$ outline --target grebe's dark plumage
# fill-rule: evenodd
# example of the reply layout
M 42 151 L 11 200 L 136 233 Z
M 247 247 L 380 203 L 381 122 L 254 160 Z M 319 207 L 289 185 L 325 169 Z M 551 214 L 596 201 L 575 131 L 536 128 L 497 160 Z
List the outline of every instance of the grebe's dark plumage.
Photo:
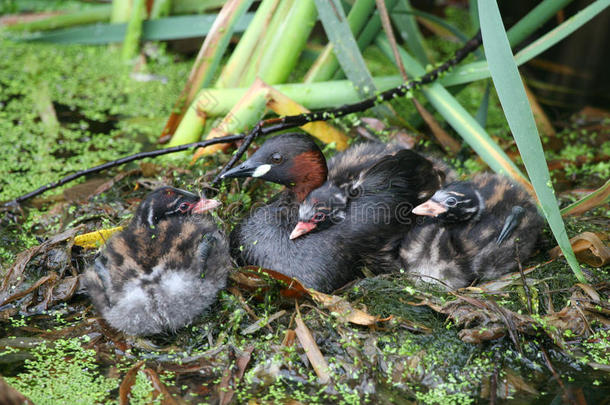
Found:
M 287 189 L 281 192 L 268 204 L 255 210 L 236 227 L 231 235 L 232 252 L 245 263 L 273 269 L 300 280 L 307 286 L 323 291 L 331 291 L 358 277 L 360 265 L 367 262 L 366 255 L 378 251 L 383 237 L 372 226 L 386 225 L 381 222 L 374 224 L 356 216 L 332 219 L 341 221 L 341 225 L 321 224 L 322 230 L 297 238 L 293 232 L 299 218 L 299 204 L 305 201 L 308 194 L 321 190 L 331 196 L 338 195 L 340 199 L 334 202 L 340 204 L 349 202 L 341 195 L 351 192 L 350 201 L 354 198 L 354 193 L 363 193 L 359 197 L 360 208 L 370 207 L 376 200 L 378 205 L 395 204 L 404 199 L 404 195 L 397 197 L 400 190 L 410 193 L 421 194 L 417 202 L 425 201 L 438 187 L 438 181 L 429 161 L 413 152 L 406 151 L 397 158 L 392 156 L 400 151 L 400 146 L 368 143 L 355 146 L 334 156 L 326 169 L 324 156 L 311 137 L 304 134 L 282 134 L 268 140 L 245 162 L 227 173 L 225 177 L 251 176 L 285 185 Z M 422 181 L 416 184 L 412 180 L 427 170 Z M 428 192 L 422 192 L 419 185 L 424 183 Z M 379 163 L 385 159 L 399 159 L 393 162 Z M 392 248 L 396 257 L 396 242 Z M 388 215 L 394 214 L 391 209 Z
M 331 177 L 322 187 L 312 191 L 300 205 L 299 212 L 299 221 L 291 235 L 292 238 L 300 237 L 306 233 L 326 232 L 334 226 L 350 240 L 358 246 L 361 253 L 362 263 L 375 273 L 397 270 L 397 248 L 402 235 L 410 229 L 415 222 L 415 216 L 410 213 L 413 207 L 427 200 L 438 189 L 440 178 L 434 174 L 433 164 L 429 160 L 410 150 L 400 150 L 394 154 L 381 157 L 375 164 L 361 171 L 358 177 L 346 184 L 336 185 Z
M 517 251 L 519 260 L 523 262 L 532 254 L 543 223 L 533 200 L 526 191 L 504 176 L 492 174 L 478 174 L 469 181 L 451 183 L 435 193 L 432 198 L 414 209 L 415 214 L 431 217 L 421 219 L 421 224 L 407 233 L 401 245 L 400 254 L 405 270 L 424 281 L 431 282 L 440 282 L 450 288 L 465 287 L 478 280 L 495 279 L 517 268 Z
M 175 330 L 188 324 L 214 302 L 218 291 L 225 287 L 227 276 L 231 265 L 228 247 L 225 239 L 211 219 L 198 215 L 219 205 L 216 201 L 203 199 L 192 193 L 170 187 L 163 187 L 149 194 L 139 206 L 132 221 L 126 229 L 111 237 L 92 267 L 85 272 L 82 281 L 96 308 L 112 327 L 132 335 L 148 335 Z

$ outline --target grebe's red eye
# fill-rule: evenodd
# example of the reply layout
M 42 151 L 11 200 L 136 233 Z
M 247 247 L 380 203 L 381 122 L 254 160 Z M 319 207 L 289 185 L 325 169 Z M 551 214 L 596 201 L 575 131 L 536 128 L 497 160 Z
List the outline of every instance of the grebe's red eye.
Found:
M 315 224 L 316 223 L 320 222 L 324 220 L 326 216 L 326 214 L 322 212 L 318 212 L 313 215 L 312 220 Z
M 186 202 L 182 202 L 178 208 L 178 209 L 180 212 L 185 213 L 190 210 L 191 204 L 190 204 Z

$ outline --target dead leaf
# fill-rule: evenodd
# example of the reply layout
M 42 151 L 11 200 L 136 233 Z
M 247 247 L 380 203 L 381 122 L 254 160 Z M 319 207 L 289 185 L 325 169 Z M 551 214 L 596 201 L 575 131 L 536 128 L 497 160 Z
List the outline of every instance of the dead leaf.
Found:
M 130 401 L 130 395 L 132 387 L 136 380 L 137 373 L 144 363 L 144 361 L 139 361 L 127 372 L 121 383 L 119 390 L 119 405 L 129 405 Z
M 58 283 L 54 285 L 52 299 L 53 303 L 57 302 L 61 302 L 69 300 L 75 293 L 79 285 L 79 276 L 69 276 L 61 279 Z
M 592 300 L 596 303 L 600 302 L 600 297 L 597 291 L 591 286 L 587 284 L 579 283 L 578 283 L 574 285 L 577 286 L 583 290 Z
M 412 99 L 417 110 L 428 126 L 437 142 L 447 151 L 454 155 L 458 153 L 461 149 L 461 144 L 442 128 L 431 113 L 424 108 L 415 98 Z
M 254 348 L 253 346 L 248 346 L 237 359 L 235 363 L 237 369 L 234 373 L 230 368 L 226 370 L 221 381 L 218 388 L 219 394 L 219 405 L 226 405 L 230 403 L 234 393 L 234 388 L 241 379 L 250 360 L 252 352 Z
M 251 334 L 256 332 L 262 328 L 268 325 L 275 320 L 286 314 L 286 310 L 281 310 L 269 316 L 271 317 L 258 320 L 241 331 L 241 335 L 246 335 Z
M 42 277 L 38 280 L 31 286 L 25 290 L 16 293 L 10 296 L 3 301 L 0 306 L 3 306 L 19 299 L 38 289 L 41 286 L 46 283 L 55 281 L 57 277 L 56 273 L 52 272 L 52 273 Z
M 88 199 L 103 193 L 111 189 L 115 184 L 119 182 L 126 177 L 127 177 L 141 173 L 144 170 L 138 169 L 133 169 L 126 171 L 122 172 L 114 176 L 111 180 L 105 181 L 93 190 L 87 198 Z M 143 163 L 139 166 L 143 166 L 148 163 Z M 144 176 L 147 177 L 153 177 L 151 176 Z
M 334 142 L 338 151 L 348 148 L 348 137 L 340 130 L 324 121 L 318 121 L 309 123 L 300 127 L 302 129 L 326 144 Z M 266 105 L 278 115 L 283 116 L 300 114 L 310 112 L 308 109 L 296 102 L 274 88 L 261 81 L 261 86 L 265 87 L 269 90 L 270 99 Z
M 339 296 L 329 295 L 304 287 L 301 282 L 276 271 L 252 266 L 246 266 L 239 269 L 239 271 L 233 279 L 237 283 L 250 289 L 267 288 L 269 283 L 261 282 L 264 275 L 281 282 L 283 287 L 280 291 L 280 295 L 291 298 L 298 298 L 309 296 L 320 304 L 325 308 L 337 314 L 339 318 L 344 321 L 367 326 L 391 319 L 391 317 L 382 319 L 381 317 L 371 315 L 360 309 L 353 308 L 349 302 Z
M 465 343 L 479 344 L 485 341 L 494 340 L 500 338 L 506 334 L 506 328 L 502 325 L 493 325 L 482 328 L 470 329 L 466 328 L 459 331 L 458 335 Z
M 497 293 L 502 291 L 508 287 L 516 284 L 521 285 L 522 283 L 521 272 L 514 272 L 505 275 L 497 279 L 493 280 L 471 287 L 464 288 L 463 290 L 484 293 Z M 541 263 L 523 270 L 523 274 L 527 275 L 537 269 L 553 261 L 553 260 L 546 261 L 548 262 Z
M 289 347 L 293 345 L 295 341 L 296 336 L 296 332 L 295 331 L 291 329 L 287 329 L 285 333 L 285 335 L 281 345 L 283 347 Z
M 432 32 L 437 36 L 449 41 L 456 43 L 460 43 L 460 39 L 452 32 L 444 26 L 432 20 L 418 16 L 416 16 L 417 22 Z
M 538 395 L 538 391 L 533 386 L 527 382 L 520 376 L 509 369 L 503 369 L 501 375 L 503 376 L 498 379 L 495 396 L 498 398 L 505 399 L 511 398 L 520 393 L 526 393 L 532 395 Z M 491 387 L 488 379 L 482 381 L 480 398 L 491 398 Z
M 601 267 L 609 263 L 610 263 L 610 250 L 600 239 L 597 235 L 591 232 L 584 232 L 570 239 L 570 242 L 576 256 L 579 261 L 584 262 L 594 267 Z M 562 252 L 558 246 L 550 250 L 549 254 L 554 258 L 562 256 Z
M 409 134 L 406 130 L 402 129 L 397 129 L 390 134 L 392 141 L 396 143 L 402 147 L 409 150 L 413 149 L 416 145 L 418 141 L 417 137 Z
M 26 397 L 14 388 L 5 382 L 3 378 L 0 375 L 0 402 L 4 405 L 25 405 L 23 404 L 31 405 L 35 405 L 30 399 Z
M 17 257 L 14 263 L 7 272 L 0 286 L 0 302 L 6 303 L 7 298 L 13 294 L 16 289 L 25 279 L 24 272 L 29 262 L 37 255 L 48 251 L 56 245 L 65 241 L 73 237 L 83 227 L 79 226 L 78 227 L 68 230 L 54 236 L 40 244 L 20 253 Z M 69 251 L 70 245 L 65 248 Z
M 348 301 L 338 296 L 325 294 L 309 288 L 309 293 L 314 300 L 333 313 L 342 321 L 366 326 L 375 324 L 381 321 L 387 321 L 392 318 L 390 317 L 382 319 L 380 317 L 371 315 L 362 310 L 354 308 L 352 306 Z
M 580 78 L 591 79 L 591 74 L 581 69 L 576 69 L 572 67 L 562 64 L 547 60 L 538 57 L 529 61 L 528 65 L 534 66 L 540 69 L 550 72 L 559 74 L 564 75 L 576 76 Z M 590 107 L 586 107 L 583 109 L 592 108 Z
M 35 21 L 42 20 L 46 19 L 50 17 L 63 14 L 65 12 L 59 11 L 46 11 L 44 12 L 39 12 L 23 14 L 16 14 L 1 16 L 0 19 L 0 26 L 8 26 L 18 24 L 27 23 Z
M 160 379 L 157 373 L 153 369 L 149 368 L 145 368 L 143 371 L 146 375 L 148 379 L 151 383 L 153 387 L 154 391 L 153 395 L 155 399 L 162 395 L 161 405 L 178 405 L 178 403 L 172 396 L 167 387 Z
M 323 356 L 310 331 L 302 320 L 300 313 L 295 316 L 296 326 L 295 331 L 301 345 L 305 351 L 307 357 L 318 377 L 321 384 L 325 384 L 330 381 L 330 377 L 328 364 Z
M 72 202 L 77 202 L 87 200 L 94 195 L 96 190 L 102 185 L 107 183 L 108 180 L 104 178 L 93 178 L 81 183 L 77 184 L 73 186 L 63 190 L 63 195 L 66 200 Z
M 378 119 L 370 117 L 364 117 L 360 119 L 360 120 L 369 127 L 375 131 L 380 132 L 384 130 L 386 126 L 384 122 Z
M 269 287 L 269 279 L 277 281 L 281 284 L 280 294 L 285 297 L 292 298 L 300 298 L 309 295 L 309 291 L 299 280 L 292 278 L 274 270 L 253 266 L 245 266 L 237 269 L 239 271 L 231 278 L 241 285 L 249 289 L 260 289 L 264 290 Z

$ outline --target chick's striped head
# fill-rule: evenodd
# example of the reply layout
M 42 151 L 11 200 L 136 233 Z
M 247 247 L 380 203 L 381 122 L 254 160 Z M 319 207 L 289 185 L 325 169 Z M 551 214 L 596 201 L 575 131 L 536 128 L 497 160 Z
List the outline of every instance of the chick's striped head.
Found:
M 161 187 L 146 196 L 135 213 L 134 224 L 155 227 L 160 221 L 174 217 L 187 216 L 195 214 L 201 214 L 216 207 L 221 204 L 217 200 L 207 199 L 196 194 L 184 190 L 171 187 Z
M 431 216 L 448 223 L 467 221 L 478 216 L 485 209 L 484 200 L 478 191 L 469 182 L 457 182 L 448 185 L 442 189 L 438 190 L 430 199 L 414 208 L 412 212 L 417 215 Z

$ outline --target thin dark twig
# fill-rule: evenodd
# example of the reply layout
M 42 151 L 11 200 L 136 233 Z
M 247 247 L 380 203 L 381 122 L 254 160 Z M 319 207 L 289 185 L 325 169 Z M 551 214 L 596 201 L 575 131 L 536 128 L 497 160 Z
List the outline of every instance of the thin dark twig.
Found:
M 520 274 L 523 285 L 524 291 L 526 295 L 529 314 L 531 315 L 532 313 L 532 303 L 530 291 L 528 286 L 526 280 L 521 261 L 520 262 L 519 254 L 518 243 L 515 243 L 516 259 L 517 261 Z
M 541 351 L 547 367 L 551 372 L 554 378 L 562 390 L 563 402 L 567 404 L 571 404 L 576 405 L 576 401 L 566 388 L 563 382 L 557 372 L 553 366 L 547 353 L 545 349 L 541 347 Z
M 14 206 L 28 199 L 65 184 L 75 179 L 129 162 L 140 159 L 168 154 L 186 150 L 197 147 L 203 147 L 215 144 L 232 142 L 238 140 L 245 140 L 240 147 L 212 182 L 212 186 L 216 186 L 220 182 L 222 174 L 226 173 L 241 157 L 255 138 L 279 131 L 298 127 L 314 121 L 324 121 L 345 116 L 357 112 L 363 111 L 385 101 L 404 96 L 410 91 L 422 85 L 431 83 L 461 61 L 480 46 L 482 42 L 480 31 L 449 59 L 437 68 L 424 75 L 418 79 L 410 81 L 394 88 L 381 92 L 377 95 L 353 104 L 346 105 L 333 109 L 271 119 L 261 121 L 251 130 L 246 134 L 230 135 L 184 145 L 135 154 L 66 176 L 58 181 L 45 185 L 33 191 L 4 204 L 5 207 Z
M 71 174 L 55 182 L 49 183 L 33 191 L 18 197 L 11 201 L 5 203 L 3 207 L 14 206 L 30 198 L 34 197 L 54 188 L 59 187 L 71 181 L 86 175 L 97 173 L 110 168 L 136 160 L 168 154 L 186 150 L 198 147 L 203 147 L 215 144 L 232 142 L 243 139 L 246 135 L 241 134 L 220 137 L 198 142 L 181 145 L 178 146 L 133 154 L 120 159 L 109 162 Z
M 408 76 L 404 67 L 402 60 L 398 51 L 397 42 L 392 29 L 388 11 L 384 0 L 376 0 L 376 3 L 382 25 L 392 49 L 394 57 L 400 73 L 403 80 L 408 80 Z
M 495 301 L 490 300 L 486 302 L 492 310 L 498 314 L 505 325 L 507 329 L 509 336 L 513 342 L 517 349 L 520 354 L 523 355 L 523 351 L 521 346 L 519 342 L 518 332 L 515 324 L 512 319 L 510 315 L 507 315 L 506 310 L 497 304 Z
M 497 365 L 496 365 L 490 378 L 490 386 L 489 401 L 490 405 L 494 405 L 496 404 L 497 396 L 497 387 L 498 369 Z

